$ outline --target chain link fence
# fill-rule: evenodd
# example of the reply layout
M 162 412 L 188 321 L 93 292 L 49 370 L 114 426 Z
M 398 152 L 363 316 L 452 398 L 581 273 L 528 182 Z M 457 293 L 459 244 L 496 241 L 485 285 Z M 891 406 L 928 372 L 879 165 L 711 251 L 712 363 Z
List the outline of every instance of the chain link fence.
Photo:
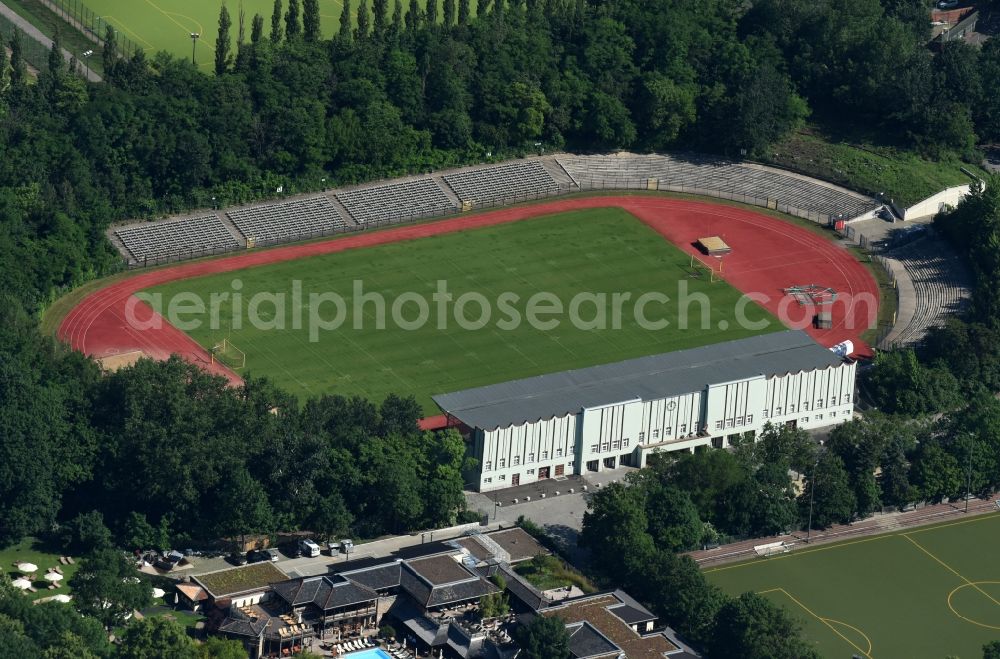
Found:
M 87 7 L 78 0 L 38 0 L 94 42 L 98 46 L 103 46 L 107 28 L 111 24 L 105 18 Z M 126 58 L 130 58 L 137 50 L 142 50 L 142 48 L 116 28 L 115 30 L 118 52 Z
M 0 13 L 0 38 L 4 45 L 8 45 L 16 32 L 19 37 L 22 48 L 22 55 L 25 62 L 35 69 L 42 71 L 47 69 L 50 49 L 25 32 L 4 15 Z

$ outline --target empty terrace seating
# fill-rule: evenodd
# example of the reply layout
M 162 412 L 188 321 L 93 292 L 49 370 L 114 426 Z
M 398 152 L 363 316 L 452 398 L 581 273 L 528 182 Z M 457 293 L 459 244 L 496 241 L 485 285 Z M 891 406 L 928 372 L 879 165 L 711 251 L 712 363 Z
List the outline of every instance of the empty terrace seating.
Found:
M 240 248 L 240 244 L 216 215 L 208 215 L 176 221 L 133 226 L 117 229 L 114 233 L 132 256 L 135 263 L 141 263 L 174 260 Z
M 227 211 L 228 216 L 237 228 L 248 240 L 252 240 L 258 245 L 268 243 L 282 242 L 315 236 L 328 235 L 346 226 L 344 219 L 330 201 L 323 196 L 275 204 L 240 208 Z
M 898 344 L 910 344 L 918 342 L 927 332 L 929 328 L 942 324 L 946 317 L 959 311 L 969 296 L 968 275 L 964 265 L 951 249 L 941 241 L 931 237 L 918 240 L 892 251 L 890 255 L 901 263 L 913 285 L 915 310 L 912 318 L 905 327 L 895 329 L 890 336 L 891 341 Z
M 471 170 L 446 175 L 442 177 L 461 200 L 482 204 L 538 195 L 557 192 L 560 188 L 558 184 L 538 161 L 517 161 L 497 166 Z
M 558 161 L 583 188 L 644 188 L 648 179 L 658 180 L 660 189 L 687 190 L 753 198 L 762 204 L 768 199 L 804 211 L 834 216 L 855 217 L 875 207 L 875 202 L 862 196 L 782 171 L 699 156 L 638 155 L 625 154 L 612 156 L 561 156 Z
M 358 189 L 337 193 L 336 197 L 359 224 L 390 222 L 416 217 L 439 215 L 457 210 L 457 207 L 432 178 L 426 178 L 417 180 Z

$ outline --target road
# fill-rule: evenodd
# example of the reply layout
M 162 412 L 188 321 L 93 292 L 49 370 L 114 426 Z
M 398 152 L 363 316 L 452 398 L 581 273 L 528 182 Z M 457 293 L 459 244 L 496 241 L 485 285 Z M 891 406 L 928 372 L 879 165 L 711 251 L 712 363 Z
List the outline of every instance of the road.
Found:
M 31 38 L 41 43 L 46 49 L 51 49 L 52 45 L 52 40 L 45 35 L 33 25 L 4 4 L 0 3 L 0 13 L 20 28 L 26 34 Z M 102 82 L 101 76 L 92 70 L 84 68 L 84 72 L 88 80 L 92 82 Z M 67 63 L 73 58 L 73 54 L 63 48 L 62 50 L 63 56 Z

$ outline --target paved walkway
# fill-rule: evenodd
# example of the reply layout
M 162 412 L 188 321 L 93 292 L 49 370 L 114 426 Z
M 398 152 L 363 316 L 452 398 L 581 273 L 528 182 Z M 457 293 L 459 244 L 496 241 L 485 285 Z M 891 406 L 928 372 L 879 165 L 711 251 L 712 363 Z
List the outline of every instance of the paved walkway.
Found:
M 4 4 L 0 2 L 0 13 L 21 29 L 27 36 L 39 42 L 47 49 L 51 49 L 52 45 L 52 40 L 45 35 L 33 25 Z M 92 82 L 102 82 L 101 76 L 92 70 L 84 68 L 84 72 L 88 80 Z M 63 47 L 63 56 L 67 63 L 75 56 Z
M 882 514 L 851 524 L 834 526 L 825 530 L 811 532 L 808 540 L 810 545 L 824 544 L 860 536 L 868 536 L 895 531 L 900 529 L 920 526 L 965 516 L 965 502 L 956 502 L 926 506 L 912 511 Z M 726 545 L 716 549 L 695 551 L 687 553 L 702 567 L 746 560 L 755 556 L 754 545 L 783 541 L 801 546 L 806 540 L 808 534 L 800 531 L 791 534 L 754 539 Z M 975 499 L 969 501 L 968 515 L 995 513 L 998 508 L 993 496 L 985 500 Z

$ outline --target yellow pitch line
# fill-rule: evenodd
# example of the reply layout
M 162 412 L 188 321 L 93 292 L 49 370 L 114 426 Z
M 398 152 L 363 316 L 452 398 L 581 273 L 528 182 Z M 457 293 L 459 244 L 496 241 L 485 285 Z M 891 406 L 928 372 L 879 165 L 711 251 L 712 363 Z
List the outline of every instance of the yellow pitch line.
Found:
M 953 589 L 949 594 L 947 598 L 947 605 L 954 615 L 970 623 L 987 629 L 1000 630 L 1000 626 L 993 625 L 982 623 L 967 617 L 958 612 L 952 603 L 953 596 L 960 590 L 967 587 L 969 584 L 962 584 Z M 1000 584 L 998 581 L 982 581 L 975 583 L 979 584 Z
M 869 656 L 873 649 L 873 644 L 870 638 L 862 631 L 858 628 L 842 621 L 830 618 L 825 618 L 825 620 L 848 628 L 859 634 L 860 636 L 864 638 L 868 645 L 868 650 L 865 656 Z
M 949 565 L 929 551 L 905 533 L 901 535 L 915 546 L 967 584 L 978 591 L 994 603 L 1000 606 L 1000 601 L 998 601 L 989 594 L 980 588 L 973 582 L 965 577 Z
M 106 24 L 110 20 L 115 22 L 124 30 L 140 41 L 142 41 L 145 45 L 151 49 L 155 48 L 155 46 L 146 40 L 120 20 L 111 15 L 104 15 L 103 19 Z
M 190 33 L 190 28 L 185 26 L 179 22 L 169 13 L 165 11 L 150 0 L 146 0 L 144 1 L 162 14 L 176 25 L 186 32 Z M 204 45 L 214 51 L 214 47 L 207 43 L 207 40 L 204 40 Z M 199 25 L 198 21 L 194 21 L 195 25 Z
M 836 621 L 832 622 L 837 622 L 853 629 L 863 636 L 869 645 L 869 650 L 866 652 L 829 623 L 833 619 L 827 619 L 818 615 L 783 588 L 775 588 L 766 591 L 762 591 L 757 594 L 763 594 L 773 592 L 781 592 L 793 602 L 822 623 L 856 650 L 869 659 L 873 659 L 871 652 L 871 641 L 864 633 L 850 625 Z
M 980 514 L 973 518 L 953 522 L 945 524 L 930 526 L 905 532 L 905 533 L 910 535 L 920 533 L 961 525 L 980 522 L 990 520 L 1000 515 L 1000 512 L 992 512 L 990 513 Z

